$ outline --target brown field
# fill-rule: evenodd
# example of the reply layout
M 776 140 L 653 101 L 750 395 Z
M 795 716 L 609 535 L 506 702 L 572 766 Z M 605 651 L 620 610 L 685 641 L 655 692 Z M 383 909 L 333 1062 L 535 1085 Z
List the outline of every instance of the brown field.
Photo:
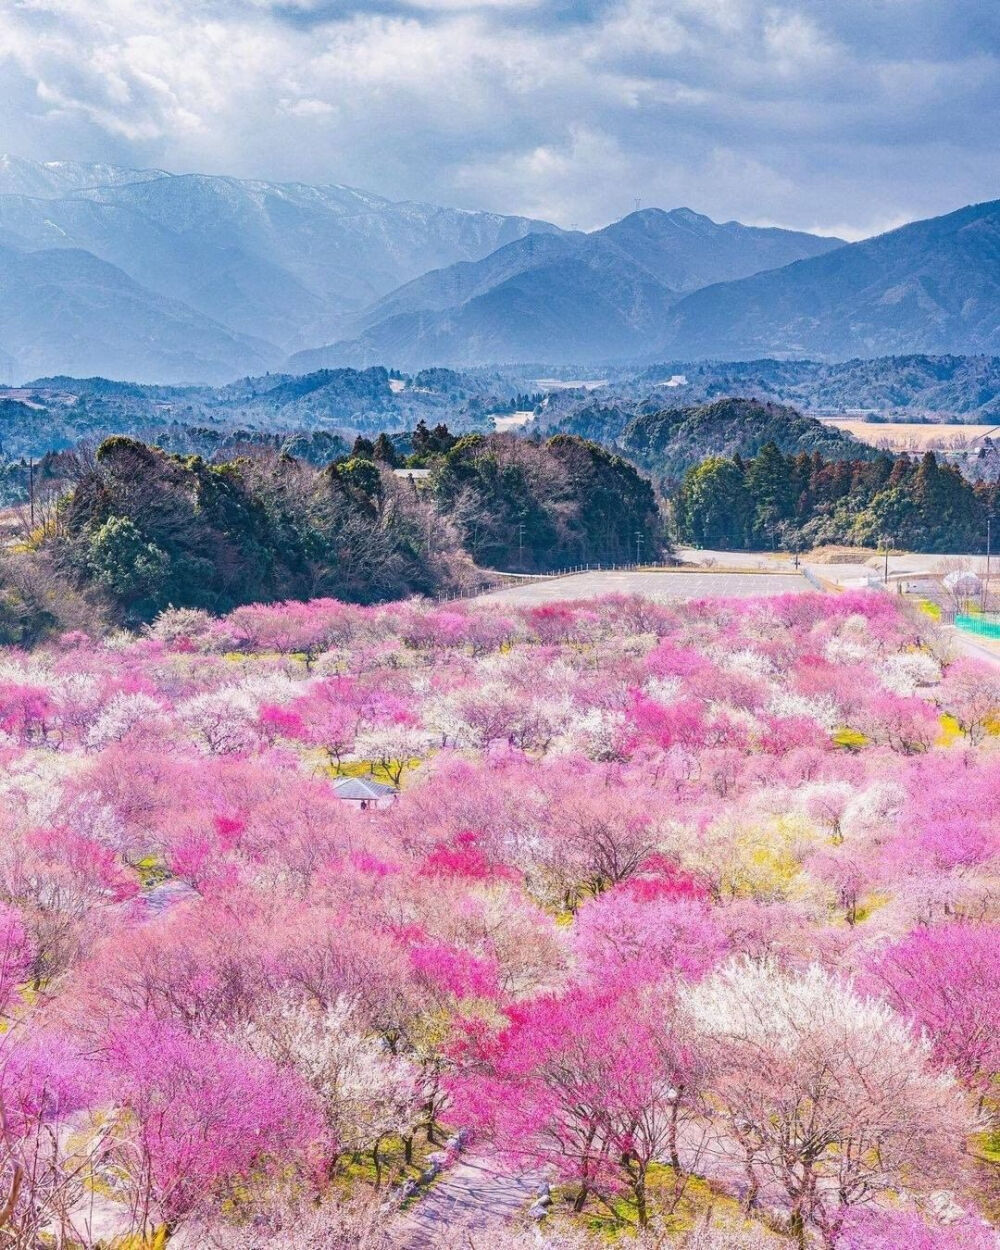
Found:
M 1000 427 L 989 425 L 955 424 L 943 423 L 930 424 L 901 422 L 897 423 L 869 422 L 860 419 L 834 418 L 828 422 L 850 433 L 863 442 L 894 451 L 918 452 L 928 450 L 958 451 L 977 446 L 984 436 L 1000 436 Z

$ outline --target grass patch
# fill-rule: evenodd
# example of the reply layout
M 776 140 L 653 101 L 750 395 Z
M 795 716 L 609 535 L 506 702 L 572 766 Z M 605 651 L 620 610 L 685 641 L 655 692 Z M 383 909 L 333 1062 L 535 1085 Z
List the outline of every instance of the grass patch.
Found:
M 691 1232 L 709 1217 L 710 1226 L 731 1230 L 760 1228 L 746 1217 L 739 1203 L 703 1178 L 692 1176 L 682 1183 L 672 1168 L 665 1164 L 651 1164 L 647 1176 L 647 1207 L 650 1222 L 669 1235 L 683 1235 Z M 618 1243 L 623 1235 L 637 1228 L 636 1204 L 630 1195 L 618 1195 L 606 1201 L 591 1196 L 580 1215 L 571 1212 L 578 1191 L 571 1186 L 552 1190 L 553 1203 L 551 1219 L 553 1226 L 578 1224 L 612 1244 Z
M 406 775 L 420 766 L 422 762 L 418 757 L 403 761 L 390 761 L 388 766 L 375 761 L 344 761 L 338 766 L 334 764 L 329 765 L 330 775 L 337 778 L 365 778 L 395 786 L 394 776 L 399 775 L 401 784 Z
M 863 900 L 855 910 L 855 923 L 860 924 L 881 908 L 885 906 L 889 900 L 890 894 L 875 892 Z
M 150 889 L 169 879 L 170 874 L 166 867 L 156 854 L 148 854 L 135 863 L 135 869 L 138 874 L 143 889 Z
M 168 1242 L 168 1232 L 166 1227 L 162 1227 L 149 1236 L 144 1236 L 140 1234 L 128 1234 L 112 1239 L 108 1244 L 108 1250 L 165 1250 Z
M 411 1161 L 407 1162 L 404 1142 L 399 1136 L 384 1138 L 379 1148 L 380 1168 L 380 1189 L 384 1190 L 401 1185 L 408 1180 L 418 1181 L 428 1165 L 428 1155 L 443 1148 L 438 1145 L 429 1145 L 423 1137 L 413 1141 Z M 371 1151 L 359 1152 L 345 1152 L 338 1160 L 333 1179 L 336 1185 L 343 1188 L 345 1193 L 356 1192 L 358 1185 L 374 1190 L 378 1176 Z
M 1000 1165 L 1000 1129 L 992 1132 L 986 1132 L 976 1135 L 974 1139 L 974 1144 L 978 1153 L 983 1160 L 995 1165 Z

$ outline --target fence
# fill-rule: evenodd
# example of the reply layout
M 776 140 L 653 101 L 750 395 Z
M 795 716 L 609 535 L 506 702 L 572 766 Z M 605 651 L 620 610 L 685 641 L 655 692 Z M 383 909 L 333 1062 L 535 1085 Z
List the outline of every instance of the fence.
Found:
M 961 614 L 955 614 L 954 623 L 957 628 L 986 638 L 1000 640 L 1000 620 L 989 619 L 984 617 Z

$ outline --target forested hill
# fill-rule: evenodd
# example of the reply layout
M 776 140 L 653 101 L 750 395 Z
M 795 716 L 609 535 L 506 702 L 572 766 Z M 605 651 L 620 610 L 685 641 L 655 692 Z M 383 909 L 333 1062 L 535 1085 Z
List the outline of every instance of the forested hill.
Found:
M 624 561 L 639 534 L 645 555 L 655 559 L 663 547 L 663 529 L 654 490 L 635 468 L 597 445 L 562 435 L 540 443 L 503 435 L 455 437 L 443 425 L 431 430 L 421 424 L 410 438 L 410 464 L 430 470 L 427 479 L 397 475 L 398 451 L 384 435 L 374 443 L 359 437 L 350 453 L 320 468 L 264 448 L 220 464 L 171 454 L 120 435 L 104 441 L 93 458 L 71 453 L 50 460 L 36 486 L 34 529 L 25 528 L 23 547 L 0 558 L 0 643 L 30 642 L 48 630 L 142 624 L 168 605 L 222 612 L 250 602 L 331 597 L 363 603 L 460 590 L 483 579 L 475 567 L 541 570 L 590 561 Z
M 14 462 L 69 448 L 83 440 L 95 444 L 114 434 L 129 435 L 172 451 L 222 459 L 249 443 L 284 448 L 322 465 L 345 449 L 358 430 L 374 435 L 414 428 L 421 419 L 432 425 L 445 422 L 453 429 L 485 428 L 484 414 L 509 411 L 537 398 L 521 395 L 521 379 L 508 379 L 495 372 L 459 373 L 435 368 L 403 379 L 382 366 L 361 370 L 323 370 L 304 375 L 273 374 L 244 379 L 223 387 L 167 387 L 134 384 L 102 378 L 45 377 L 22 388 L 0 388 L 0 473 Z
M 829 458 L 852 459 L 873 458 L 876 452 L 837 428 L 782 405 L 750 399 L 730 397 L 706 404 L 644 412 L 630 418 L 620 408 L 588 408 L 562 423 L 565 430 L 614 443 L 626 457 L 668 483 L 677 479 L 691 466 L 711 455 L 753 457 L 766 443 L 773 442 L 783 453 L 820 452 Z
M 785 455 L 770 441 L 748 462 L 737 456 L 711 456 L 688 470 L 671 501 L 675 528 L 681 540 L 710 548 L 803 550 L 826 544 L 874 547 L 886 543 L 917 551 L 980 552 L 985 549 L 988 516 L 994 516 L 1000 496 L 996 483 L 969 483 L 954 466 L 939 463 L 931 451 L 919 459 L 879 455 L 867 460 L 828 460 L 818 454 Z
M 865 458 L 875 453 L 839 430 L 787 407 L 752 399 L 729 398 L 693 408 L 669 409 L 659 413 L 640 415 L 629 422 L 620 437 L 620 445 L 627 456 L 667 479 L 677 477 L 689 466 L 707 456 L 719 454 L 753 456 L 767 443 L 773 442 L 784 452 L 820 452 L 843 458 Z

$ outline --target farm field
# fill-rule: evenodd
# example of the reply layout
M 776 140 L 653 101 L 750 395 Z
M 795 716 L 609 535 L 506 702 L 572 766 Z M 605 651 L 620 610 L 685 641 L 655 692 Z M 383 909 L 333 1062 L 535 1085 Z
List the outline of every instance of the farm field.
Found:
M 366 609 L 329 600 L 240 608 L 224 618 L 170 609 L 142 636 L 69 634 L 36 651 L 0 650 L 0 1244 L 23 1250 L 602 1250 L 997 1250 L 1000 1037 L 1000 671 L 953 652 L 933 621 L 878 592 L 784 593 L 780 574 L 740 575 L 757 595 L 676 600 L 630 593 L 651 581 L 622 582 L 621 593 L 549 603 L 486 598 L 452 607 L 410 601 Z M 719 574 L 630 574 L 720 588 Z M 340 797 L 345 779 L 376 783 L 371 802 Z
M 995 425 L 982 425 L 947 423 L 887 422 L 870 422 L 858 419 L 824 418 L 824 422 L 834 425 L 866 443 L 894 451 L 918 453 L 928 450 L 941 451 L 962 450 L 977 444 L 985 437 L 996 437 L 1000 429 Z

